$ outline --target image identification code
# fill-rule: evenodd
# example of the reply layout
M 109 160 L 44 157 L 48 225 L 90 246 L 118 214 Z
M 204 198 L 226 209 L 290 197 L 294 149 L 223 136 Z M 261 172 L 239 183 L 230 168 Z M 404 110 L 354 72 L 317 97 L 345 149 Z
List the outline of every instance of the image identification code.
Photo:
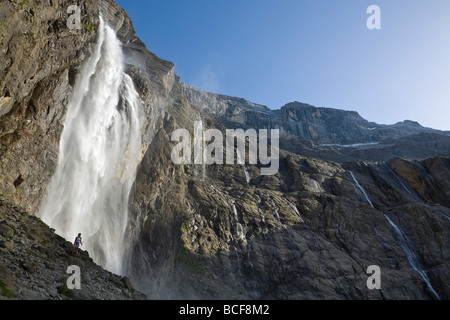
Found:
M 269 315 L 269 305 L 249 305 L 245 304 L 235 305 L 223 305 L 222 309 L 218 308 L 202 306 L 193 306 L 188 304 L 180 308 L 179 313 L 181 315 L 202 315 L 207 317 L 207 318 L 211 317 L 215 313 L 220 313 L 224 315 Z

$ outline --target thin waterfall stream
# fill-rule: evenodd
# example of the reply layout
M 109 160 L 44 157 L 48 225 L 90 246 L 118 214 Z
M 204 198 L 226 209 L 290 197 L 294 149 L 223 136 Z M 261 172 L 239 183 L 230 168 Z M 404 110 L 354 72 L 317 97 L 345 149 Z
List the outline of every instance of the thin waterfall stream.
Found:
M 406 256 L 409 263 L 414 270 L 418 272 L 427 285 L 430 290 L 437 299 L 440 300 L 440 297 L 437 293 L 432 286 L 428 277 L 426 273 L 422 269 L 416 255 L 412 249 L 410 242 L 404 232 L 383 212 L 382 213 L 387 220 L 391 226 L 394 233 L 394 237 L 397 241 L 404 252 Z M 366 200 L 370 205 L 371 207 L 375 209 L 374 205 L 369 198 L 366 192 L 354 175 L 350 170 L 350 175 L 358 188 L 363 194 Z

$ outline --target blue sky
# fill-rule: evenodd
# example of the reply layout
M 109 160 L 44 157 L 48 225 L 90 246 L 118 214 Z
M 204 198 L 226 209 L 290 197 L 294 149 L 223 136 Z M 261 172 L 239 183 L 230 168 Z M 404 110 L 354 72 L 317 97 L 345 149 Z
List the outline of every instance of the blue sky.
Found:
M 173 62 L 182 81 L 203 90 L 244 98 L 277 109 L 292 101 L 305 102 L 316 106 L 358 111 L 365 119 L 383 124 L 390 124 L 407 119 L 417 121 L 427 127 L 450 130 L 450 1 L 444 0 L 208 0 L 115 0 L 130 15 L 138 35 L 150 50 L 162 58 Z M 368 6 L 375 4 L 381 8 L 381 30 L 369 30 L 366 26 Z

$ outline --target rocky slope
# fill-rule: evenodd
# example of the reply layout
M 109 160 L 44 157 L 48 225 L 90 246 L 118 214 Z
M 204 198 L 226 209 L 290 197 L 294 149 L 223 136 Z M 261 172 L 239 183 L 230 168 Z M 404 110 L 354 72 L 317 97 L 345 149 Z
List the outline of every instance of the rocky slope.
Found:
M 174 72 L 174 65 L 152 54 L 136 35 L 128 15 L 113 0 L 79 1 L 84 29 L 70 31 L 65 26 L 69 1 L 0 0 L 0 52 L 3 58 L 0 63 L 0 188 L 3 231 L 0 254 L 5 264 L 0 270 L 7 297 L 12 290 L 16 298 L 64 299 L 57 290 L 68 266 L 74 259 L 67 254 L 68 243 L 47 230 L 38 219 L 40 202 L 56 167 L 60 139 L 67 107 L 75 80 L 94 43 L 100 12 L 122 41 L 127 67 L 142 100 L 145 116 L 142 132 L 142 159 L 130 197 L 127 237 L 130 249 L 125 259 L 125 273 L 148 298 L 253 299 L 437 299 L 430 287 L 444 300 L 450 296 L 449 266 L 450 166 L 448 132 L 428 129 L 409 121 L 390 126 L 379 125 L 363 119 L 356 113 L 291 103 L 276 112 L 246 100 L 203 92 L 183 84 Z M 275 176 L 260 176 L 260 165 L 174 165 L 171 160 L 171 133 L 178 128 L 192 129 L 195 120 L 202 120 L 206 128 L 280 129 L 280 170 Z M 102 299 L 137 299 L 143 296 L 126 289 L 128 282 L 98 268 L 84 253 L 78 261 L 89 279 L 84 296 Z M 379 265 L 382 272 L 382 290 L 369 290 L 366 285 L 368 265 Z M 395 228 L 390 221 L 404 233 L 415 262 L 413 267 Z M 37 268 L 23 266 L 27 260 L 33 261 Z M 368 142 L 378 144 L 348 146 Z M 429 284 L 417 269 L 426 274 Z
M 143 300 L 147 297 L 136 290 L 129 278 L 117 276 L 105 270 L 93 262 L 87 251 L 80 251 L 78 256 L 72 256 L 72 243 L 65 240 L 37 218 L 26 214 L 14 205 L 0 199 L 0 299 L 42 300 Z M 79 266 L 81 274 L 81 289 L 68 290 L 66 283 L 71 275 L 67 273 L 67 268 L 73 265 Z
M 67 108 L 75 81 L 83 63 L 90 54 L 96 38 L 101 8 L 97 1 L 80 1 L 76 4 L 80 7 L 82 26 L 81 30 L 70 30 L 66 24 L 69 15 L 66 9 L 75 3 L 68 1 L 17 1 L 1 0 L 0 5 L 0 76 L 0 198 L 2 202 L 2 221 L 9 229 L 34 224 L 45 236 L 45 245 L 33 238 L 27 239 L 27 232 L 22 230 L 16 233 L 19 238 L 2 239 L 3 250 L 1 254 L 3 282 L 17 299 L 62 299 L 55 286 L 55 281 L 59 284 L 71 259 L 66 253 L 67 244 L 60 238 L 48 235 L 49 231 L 35 221 L 28 219 L 26 215 L 38 215 L 41 200 L 58 161 L 59 143 Z M 136 293 L 122 292 L 123 284 L 118 277 L 109 275 L 85 256 L 77 262 L 86 267 L 86 277 L 99 278 L 86 287 L 86 291 L 72 298 L 86 297 L 108 299 L 143 298 Z M 22 267 L 22 262 L 28 260 L 36 264 L 33 275 Z M 168 63 L 168 74 L 174 68 Z M 42 251 L 36 251 L 31 247 L 39 247 Z M 126 280 L 127 285 L 131 287 L 131 282 Z M 157 67 L 157 63 L 153 63 L 151 67 Z M 3 206 L 4 202 L 13 206 Z

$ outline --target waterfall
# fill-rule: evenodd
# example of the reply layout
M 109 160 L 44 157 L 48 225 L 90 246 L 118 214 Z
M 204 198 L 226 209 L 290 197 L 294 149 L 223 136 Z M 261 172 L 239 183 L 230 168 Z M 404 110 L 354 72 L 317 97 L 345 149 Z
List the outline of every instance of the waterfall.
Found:
M 394 237 L 397 241 L 404 252 L 406 256 L 409 263 L 414 270 L 418 272 L 427 285 L 430 290 L 436 298 L 440 300 L 440 298 L 436 291 L 433 288 L 427 275 L 421 268 L 417 257 L 411 248 L 410 243 L 405 234 L 383 211 L 382 213 L 389 223 L 394 231 Z M 374 207 L 363 187 L 359 183 L 354 175 L 350 170 L 350 173 L 357 187 L 361 190 L 365 197 L 368 203 L 369 203 L 373 209 Z
M 355 176 L 354 176 L 353 172 L 350 171 L 350 173 L 355 183 L 358 188 L 363 194 L 365 198 L 372 208 L 374 208 L 374 207 L 367 194 L 360 184 L 359 183 Z
M 415 199 L 417 199 L 417 197 L 412 194 L 412 193 L 405 185 L 402 181 L 400 177 L 392 170 L 386 162 L 383 162 L 383 164 L 388 170 L 393 177 L 399 182 L 402 187 L 409 195 Z
M 234 202 L 232 202 L 231 205 L 235 222 L 236 234 L 240 240 L 241 239 L 244 240 L 245 238 L 244 230 L 242 225 L 239 221 L 238 212 L 237 214 L 237 209 Z
M 450 217 L 443 212 L 444 211 L 439 210 L 438 212 L 445 218 L 450 222 Z
M 251 179 L 248 171 L 245 165 L 243 165 L 244 176 L 245 176 L 247 186 L 250 185 L 250 181 Z
M 245 164 L 246 158 L 245 160 L 245 156 L 242 155 L 239 148 L 236 148 L 237 162 L 237 163 L 242 165 L 244 176 L 246 183 L 247 186 L 251 185 L 250 184 L 250 179 L 251 181 L 250 175 L 247 168 Z
M 304 222 L 304 221 L 301 216 L 300 212 L 298 211 L 297 207 L 288 200 L 284 198 L 281 199 L 290 207 L 290 208 L 293 214 L 294 213 L 300 220 L 300 222 Z
M 123 55 L 121 45 L 113 30 L 100 18 L 97 42 L 95 48 L 78 77 L 68 109 L 60 144 L 59 160 L 56 171 L 50 183 L 40 211 L 41 218 L 59 234 L 71 242 L 78 233 L 82 233 L 84 245 L 83 249 L 87 250 L 95 261 L 110 271 L 121 274 L 123 259 L 128 241 L 124 237 L 128 219 L 128 202 L 130 191 L 135 179 L 136 169 L 142 153 L 141 138 L 141 101 L 130 77 L 124 73 Z
M 387 168 L 391 175 L 393 175 L 400 184 L 402 187 L 409 195 L 422 204 L 425 204 L 425 202 L 418 196 L 412 193 L 405 185 L 402 181 L 402 180 L 389 166 L 386 162 L 383 162 L 383 165 Z M 450 217 L 440 210 L 438 210 L 438 214 L 439 213 L 445 218 L 449 221 L 450 221 Z
M 409 241 L 403 231 L 396 225 L 392 221 L 384 212 L 383 214 L 388 221 L 390 225 L 391 225 L 395 232 L 395 236 L 399 244 L 405 253 L 408 260 L 413 269 L 417 271 L 421 276 L 426 283 L 431 292 L 434 294 L 437 299 L 441 299 L 437 293 L 433 288 L 427 275 L 420 267 L 416 255 L 410 247 Z

